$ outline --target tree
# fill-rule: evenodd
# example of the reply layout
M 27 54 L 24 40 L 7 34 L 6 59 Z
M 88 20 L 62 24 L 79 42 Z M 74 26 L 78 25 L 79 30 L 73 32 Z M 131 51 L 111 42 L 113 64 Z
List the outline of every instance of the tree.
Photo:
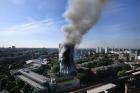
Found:
M 123 64 L 125 65 L 121 68 L 124 70 L 131 70 L 131 67 L 127 64 Z
M 19 87 L 17 86 L 16 86 L 10 90 L 10 93 L 20 93 Z
M 79 73 L 78 72 L 77 77 L 80 81 L 82 83 L 86 83 L 86 79 L 87 75 L 84 73 Z
M 23 87 L 25 83 L 23 81 L 19 80 L 17 81 L 17 85 L 19 88 L 23 88 Z
M 11 90 L 14 86 L 15 88 L 16 82 L 15 81 L 8 81 L 6 85 L 6 89 L 9 90 Z
M 50 71 L 51 73 L 55 73 L 59 71 L 59 64 L 53 64 L 53 66 L 52 66 Z
M 95 79 L 95 75 L 89 70 L 86 70 L 86 71 L 78 73 L 77 72 L 77 77 L 80 81 L 82 84 L 86 84 L 93 83 L 95 81 L 92 79 Z
M 117 74 L 119 77 L 124 76 L 125 72 L 125 70 L 122 70 L 117 73 Z
M 23 87 L 23 93 L 32 93 L 30 91 L 32 90 L 31 87 L 32 86 L 26 85 Z
M 1 87 L 1 89 L 5 89 L 6 87 L 6 86 L 8 79 L 5 75 L 0 75 Z
M 104 56 L 103 58 L 98 60 L 97 64 L 99 65 L 97 66 L 103 66 L 110 65 L 114 62 L 110 59 L 108 58 L 110 57 Z

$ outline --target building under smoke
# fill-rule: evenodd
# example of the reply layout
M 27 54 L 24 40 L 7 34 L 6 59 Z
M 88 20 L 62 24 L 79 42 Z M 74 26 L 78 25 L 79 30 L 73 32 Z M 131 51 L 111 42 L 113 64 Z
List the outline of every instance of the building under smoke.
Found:
M 59 47 L 59 55 L 60 69 L 60 75 L 65 75 L 63 76 L 68 75 L 76 75 L 76 68 L 74 62 L 74 45 L 70 44 L 60 44 Z

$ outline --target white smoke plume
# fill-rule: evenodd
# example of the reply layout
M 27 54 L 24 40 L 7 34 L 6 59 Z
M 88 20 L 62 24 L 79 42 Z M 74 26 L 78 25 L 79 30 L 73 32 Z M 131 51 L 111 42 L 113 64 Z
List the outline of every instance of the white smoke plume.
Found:
M 87 32 L 88 32 L 91 27 L 96 23 L 100 15 L 101 11 L 103 5 L 105 0 L 69 0 L 69 4 L 68 9 L 65 11 L 64 15 L 65 19 L 70 23 L 62 27 L 63 32 L 64 30 L 65 39 L 64 43 L 73 44 L 75 45 L 80 43 L 83 35 Z

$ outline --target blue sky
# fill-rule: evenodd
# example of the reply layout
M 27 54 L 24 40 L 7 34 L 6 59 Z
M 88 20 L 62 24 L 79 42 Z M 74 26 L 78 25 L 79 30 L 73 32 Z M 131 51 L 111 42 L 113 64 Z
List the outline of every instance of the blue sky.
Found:
M 0 46 L 4 46 L 6 47 L 14 45 L 18 47 L 58 47 L 58 44 L 62 42 L 64 38 L 63 33 L 61 30 L 62 25 L 66 24 L 66 23 L 62 15 L 66 9 L 68 0 L 0 0 Z M 82 41 L 79 47 L 86 48 L 99 47 L 97 46 L 104 47 L 110 47 L 131 48 L 140 48 L 140 15 L 140 0 L 107 0 L 106 4 L 103 10 L 99 20 L 95 26 L 84 36 Z

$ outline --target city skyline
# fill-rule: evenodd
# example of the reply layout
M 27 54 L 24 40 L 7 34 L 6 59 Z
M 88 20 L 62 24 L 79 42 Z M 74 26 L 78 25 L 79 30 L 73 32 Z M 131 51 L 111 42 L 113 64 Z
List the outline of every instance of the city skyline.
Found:
M 66 23 L 62 15 L 66 9 L 67 5 L 67 1 L 65 0 L 61 0 L 57 3 L 56 0 L 35 0 L 37 1 L 31 0 L 1 0 L 0 3 L 0 12 L 1 10 L 0 17 L 0 46 L 3 46 L 8 47 L 14 45 L 17 47 L 58 47 L 58 44 L 62 42 L 64 38 L 63 33 L 61 30 L 62 25 L 66 24 Z M 83 40 L 79 47 L 83 48 L 98 47 L 98 46 L 103 47 L 110 47 L 131 48 L 139 48 L 140 46 L 140 42 L 139 44 L 140 39 L 139 34 L 140 36 L 140 17 L 139 19 L 140 14 L 139 9 L 140 11 L 140 1 L 138 0 L 107 0 L 106 4 L 103 10 L 99 20 L 95 26 L 83 37 Z

